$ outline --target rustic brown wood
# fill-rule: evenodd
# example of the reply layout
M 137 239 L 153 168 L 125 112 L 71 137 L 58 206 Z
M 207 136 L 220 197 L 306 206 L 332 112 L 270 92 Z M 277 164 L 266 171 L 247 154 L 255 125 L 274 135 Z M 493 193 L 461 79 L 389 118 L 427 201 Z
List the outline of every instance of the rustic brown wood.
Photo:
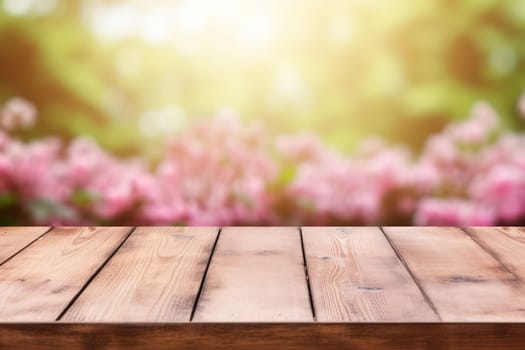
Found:
M 61 323 L 22 325 L 18 324 L 0 325 L 0 348 L 14 350 L 54 350 L 58 349 L 103 350 L 193 350 L 197 349 L 216 350 L 266 350 L 270 349 L 289 350 L 339 350 L 343 349 L 362 350 L 522 350 L 525 342 L 525 324 L 492 324 L 478 323 L 474 324 L 398 323 L 347 323 L 341 324 L 319 323 L 297 323 L 227 324 L 185 323 L 157 324 L 66 324 Z
M 303 228 L 303 247 L 299 229 L 290 227 L 224 228 L 217 237 L 217 228 L 140 228 L 130 235 L 130 228 L 56 228 L 40 237 L 26 236 L 25 230 L 0 234 L 0 251 L 13 250 L 0 268 L 0 349 L 172 349 L 176 350 L 197 349 L 270 349 L 445 350 L 522 349 L 525 342 L 525 293 L 523 282 L 525 259 L 525 230 L 520 228 L 471 228 L 387 227 L 384 234 L 377 228 Z M 303 248 L 308 268 L 312 298 L 319 323 L 313 319 L 303 257 Z M 4 243 L 15 232 L 23 232 L 12 244 Z M 431 306 L 442 316 L 439 322 L 432 313 Z M 193 310 L 195 322 L 188 322 Z
M 427 302 L 378 227 L 304 227 L 302 230 L 307 264 L 316 314 L 319 321 L 359 321 L 426 322 L 439 320 Z
M 525 281 L 525 228 L 521 227 L 476 227 L 474 228 L 466 228 L 467 233 L 479 244 L 499 261 L 503 264 L 516 276 L 523 281 Z
M 136 229 L 131 236 L 65 315 L 62 320 L 69 322 L 101 322 L 154 322 L 189 321 L 192 310 L 209 257 L 218 232 L 218 228 L 208 227 L 176 227 L 168 228 L 142 227 Z
M 4 227 L 0 229 L 0 265 L 15 254 L 48 231 L 50 227 Z
M 503 266 L 477 244 L 464 232 L 458 228 L 436 227 L 389 227 L 384 230 L 408 266 L 417 278 L 437 309 L 443 321 L 502 322 L 525 321 L 525 295 L 522 284 Z
M 25 322 L 54 321 L 82 287 L 125 238 L 130 230 L 129 228 L 85 228 L 55 228 L 42 238 L 0 267 L 0 322 L 25 321 Z
M 202 322 L 241 321 L 247 322 L 254 321 L 268 322 L 289 321 L 313 321 L 304 269 L 299 229 L 291 227 L 272 228 L 254 227 L 229 227 L 222 230 L 209 270 L 201 298 L 197 306 L 194 320 Z

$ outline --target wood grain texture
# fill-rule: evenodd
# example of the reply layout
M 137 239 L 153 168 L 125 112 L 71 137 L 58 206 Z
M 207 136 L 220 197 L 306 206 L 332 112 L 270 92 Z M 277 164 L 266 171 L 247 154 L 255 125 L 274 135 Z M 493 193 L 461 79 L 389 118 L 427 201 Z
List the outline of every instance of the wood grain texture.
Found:
M 436 307 L 443 321 L 478 322 L 502 322 L 525 321 L 525 295 L 522 284 L 504 267 L 477 244 L 464 232 L 457 228 L 437 227 L 387 227 L 385 231 Z
M 129 228 L 95 228 L 85 227 L 83 228 L 55 228 L 42 238 L 0 267 L 0 322 L 8 322 L 23 321 L 27 322 L 54 321 L 86 282 L 113 252 L 125 238 L 130 230 Z
M 379 228 L 375 227 L 304 227 L 302 230 L 308 270 L 317 320 L 325 322 L 347 321 L 376 322 L 386 321 L 395 322 L 426 322 L 439 320 L 427 302 Z
M 362 350 L 522 350 L 525 342 L 525 324 L 491 324 L 481 323 L 469 324 L 401 323 L 346 323 L 342 324 L 316 323 L 271 323 L 253 324 L 249 323 L 237 324 L 180 323 L 162 324 L 36 324 L 26 325 L 16 324 L 0 325 L 0 348 L 14 350 L 54 350 L 58 349 L 99 350 L 193 350 L 197 349 L 216 350 L 266 350 L 270 349 L 289 350 L 339 350 L 343 349 Z
M 117 253 L 86 289 L 61 320 L 71 322 L 158 322 L 189 321 L 193 306 L 218 232 L 218 228 L 208 227 L 174 227 L 170 228 L 138 227 Z
M 521 227 L 472 227 L 465 229 L 470 236 L 481 246 L 503 264 L 516 276 L 523 281 L 525 281 L 525 228 Z
M 0 230 L 0 264 L 1 264 L 15 254 L 49 230 L 49 227 L 2 227 Z
M 194 320 L 202 322 L 242 322 L 259 321 L 263 322 L 296 321 L 313 321 L 304 269 L 299 228 L 287 227 L 229 227 L 222 230 L 208 273 L 200 300 L 197 306 Z

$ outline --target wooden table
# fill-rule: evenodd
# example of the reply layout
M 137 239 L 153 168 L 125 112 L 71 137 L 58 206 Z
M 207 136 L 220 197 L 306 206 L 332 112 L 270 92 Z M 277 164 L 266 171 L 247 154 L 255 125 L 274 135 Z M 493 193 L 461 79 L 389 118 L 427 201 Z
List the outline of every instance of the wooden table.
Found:
M 336 349 L 524 349 L 525 343 L 525 228 L 339 227 L 169 227 L 19 227 L 0 229 L 0 349 Z

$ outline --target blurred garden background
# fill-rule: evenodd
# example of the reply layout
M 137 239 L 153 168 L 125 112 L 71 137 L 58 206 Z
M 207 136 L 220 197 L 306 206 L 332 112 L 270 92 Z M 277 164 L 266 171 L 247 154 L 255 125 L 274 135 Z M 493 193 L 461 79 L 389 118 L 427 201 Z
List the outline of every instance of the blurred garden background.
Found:
M 404 0 L 400 1 L 370 0 L 288 1 L 214 0 L 0 0 L 0 159 L 0 224 L 269 224 L 382 224 L 461 225 L 524 224 L 525 220 L 525 0 Z

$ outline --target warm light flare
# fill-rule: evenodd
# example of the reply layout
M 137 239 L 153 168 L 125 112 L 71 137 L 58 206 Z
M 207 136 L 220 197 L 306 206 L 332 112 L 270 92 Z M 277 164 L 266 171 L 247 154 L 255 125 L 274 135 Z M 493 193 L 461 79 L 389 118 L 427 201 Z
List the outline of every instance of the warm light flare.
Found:
M 86 6 L 84 12 L 84 18 L 95 33 L 103 40 L 111 41 L 133 37 L 138 37 L 149 43 L 156 44 L 163 44 L 172 43 L 184 53 L 204 48 L 211 43 L 220 44 L 224 49 L 229 51 L 233 48 L 240 50 L 257 50 L 268 49 L 274 42 L 280 26 L 280 15 L 277 1 L 258 2 L 254 1 L 226 0 L 222 1 L 200 0 L 157 3 L 130 2 L 111 4 L 102 3 Z

